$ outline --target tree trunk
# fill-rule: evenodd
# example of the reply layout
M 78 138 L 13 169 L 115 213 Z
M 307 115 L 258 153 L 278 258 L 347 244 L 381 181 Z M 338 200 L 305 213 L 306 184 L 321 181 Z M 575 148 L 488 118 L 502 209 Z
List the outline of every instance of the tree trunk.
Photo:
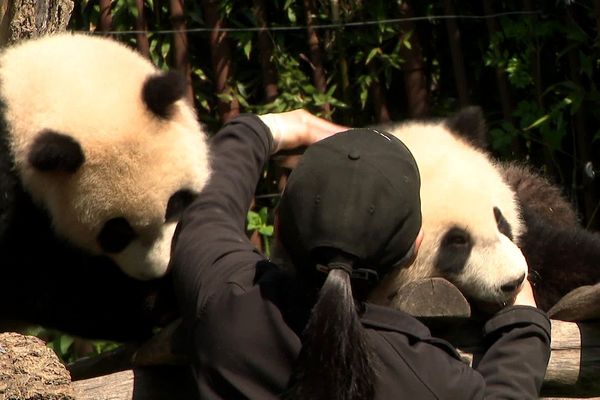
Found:
M 449 18 L 445 20 L 447 29 L 454 74 L 459 104 L 462 107 L 467 106 L 469 103 L 468 87 L 460 37 L 460 31 L 455 19 Z M 455 10 L 452 0 L 444 0 L 444 10 L 446 15 L 455 15 Z
M 378 123 L 383 123 L 391 121 L 389 111 L 385 97 L 384 90 L 379 80 L 379 75 L 374 65 L 374 59 L 368 65 L 369 74 L 374 78 L 372 84 L 371 82 L 370 90 L 373 101 L 373 105 L 376 117 Z
M 510 87 L 505 72 L 502 68 L 497 67 L 495 70 L 495 77 L 499 95 L 504 120 L 514 125 L 514 120 L 512 116 L 513 108 L 510 91 Z M 511 147 L 514 159 L 522 159 L 524 156 L 523 146 L 518 136 L 512 140 Z M 490 38 L 500 31 L 500 27 L 496 18 L 489 17 L 485 19 Z M 493 7 L 493 0 L 483 0 L 483 7 L 486 15 L 492 15 L 495 13 Z
M 600 0 L 595 0 L 595 9 L 596 27 L 597 31 L 596 32 L 596 45 L 600 47 Z
M 137 32 L 136 37 L 137 49 L 145 58 L 150 58 L 149 44 L 148 40 L 147 31 L 147 22 L 145 17 L 144 6 L 144 0 L 136 0 L 136 7 L 138 11 L 138 15 L 136 19 L 135 26 Z
M 225 96 L 231 96 L 231 100 L 225 99 L 219 99 L 219 113 L 223 123 L 227 122 L 239 114 L 239 101 L 235 98 L 233 89 L 229 86 L 229 81 L 232 75 L 232 64 L 231 55 L 227 33 L 219 30 L 225 26 L 224 21 L 219 14 L 219 3 L 214 0 L 203 0 L 202 3 L 207 25 L 212 29 L 209 40 L 211 51 L 211 58 L 214 76 L 216 93 Z
M 403 66 L 403 75 L 408 112 L 408 116 L 412 118 L 420 118 L 426 116 L 429 110 L 428 97 L 427 80 L 420 41 L 416 31 L 416 24 L 412 21 L 405 21 L 401 23 L 402 36 L 411 34 L 410 39 L 411 48 L 403 46 L 401 52 L 402 57 L 405 62 Z M 400 5 L 400 10 L 403 17 L 410 18 L 414 16 L 411 5 L 408 0 L 404 0 Z
M 512 122 L 512 112 L 513 108 L 511 102 L 508 82 L 504 70 L 501 68 L 496 68 L 495 71 L 496 81 L 500 98 L 503 115 L 505 120 Z M 489 17 L 485 19 L 490 38 L 500 30 L 496 18 Z M 483 5 L 484 11 L 486 15 L 490 15 L 494 14 L 492 3 L 493 4 L 492 0 L 484 0 Z
M 313 71 L 313 81 L 318 92 L 322 93 L 326 93 L 327 89 L 327 85 L 326 76 L 322 60 L 323 59 L 318 36 L 316 31 L 313 26 L 314 22 L 315 8 L 314 0 L 304 0 L 304 2 L 306 17 L 307 33 L 309 50 L 309 57 Z M 331 108 L 329 103 L 322 104 L 322 110 L 329 116 L 331 113 Z
M 267 28 L 267 20 L 266 5 L 264 0 L 253 0 L 253 11 L 259 25 L 260 29 L 258 33 L 258 48 L 263 80 L 263 84 L 265 95 L 265 101 L 268 103 L 272 102 L 278 97 L 278 92 L 277 79 L 278 81 L 277 71 L 273 62 L 273 46 L 272 39 Z
M 586 162 L 593 159 L 590 143 L 592 143 L 592 137 L 588 133 L 585 117 L 585 102 L 582 102 L 579 109 L 574 115 L 572 120 L 573 126 L 572 130 L 575 137 L 576 155 L 576 159 Z M 592 184 L 585 187 L 582 194 L 583 206 L 582 214 L 586 223 L 586 228 L 597 229 L 600 224 L 596 221 L 592 220 L 594 212 L 599 199 L 599 194 L 596 185 Z M 573 47 L 568 51 L 567 56 L 569 68 L 569 76 L 571 81 L 578 87 L 585 87 L 580 75 L 580 65 L 577 47 Z M 571 6 L 567 6 L 567 12 L 565 16 L 565 23 L 567 27 L 572 27 L 576 24 L 573 18 Z M 577 175 L 581 177 L 580 166 L 573 167 L 579 170 Z
M 349 106 L 352 102 L 350 91 L 349 69 L 346 57 L 346 51 L 345 42 L 343 37 L 344 33 L 343 28 L 338 28 L 333 32 L 332 42 L 336 45 L 338 54 L 339 84 L 341 89 L 342 101 Z M 334 24 L 341 24 L 339 0 L 331 0 L 331 19 Z M 343 124 L 349 124 L 351 119 L 351 109 L 342 109 L 340 112 L 340 122 Z
M 173 42 L 174 44 L 174 66 L 185 78 L 187 83 L 186 98 L 190 104 L 194 105 L 194 100 L 191 76 L 191 67 L 188 56 L 188 40 L 187 36 L 183 0 L 170 0 L 171 21 L 174 32 Z
M 111 4 L 111 0 L 99 0 L 100 12 L 99 23 L 98 27 L 101 32 L 107 32 L 112 30 L 112 23 Z
M 72 0 L 12 0 L 10 1 L 0 1 L 0 47 L 9 44 L 11 44 L 21 39 L 32 38 L 65 30 L 70 18 L 74 4 Z

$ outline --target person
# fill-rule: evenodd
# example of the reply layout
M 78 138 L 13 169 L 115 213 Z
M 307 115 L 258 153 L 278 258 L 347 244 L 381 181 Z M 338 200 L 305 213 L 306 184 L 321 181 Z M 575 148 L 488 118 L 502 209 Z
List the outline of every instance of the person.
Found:
M 409 268 L 422 239 L 418 168 L 408 149 L 398 139 L 382 131 L 367 129 L 346 129 L 300 110 L 262 116 L 242 115 L 227 123 L 211 140 L 213 175 L 201 196 L 187 209 L 176 232 L 172 254 L 172 273 L 183 319 L 183 330 L 192 360 L 192 371 L 201 399 L 383 399 L 402 398 L 425 399 L 537 399 L 549 358 L 550 326 L 547 316 L 535 307 L 531 287 L 526 283 L 514 303 L 494 315 L 485 325 L 486 352 L 474 369 L 462 361 L 452 345 L 434 337 L 421 322 L 401 311 L 368 303 L 369 292 L 392 268 Z M 250 242 L 245 231 L 246 215 L 265 163 L 273 153 L 305 145 L 310 145 L 287 181 L 278 210 L 278 238 L 292 261 L 293 271 L 286 271 L 265 258 Z

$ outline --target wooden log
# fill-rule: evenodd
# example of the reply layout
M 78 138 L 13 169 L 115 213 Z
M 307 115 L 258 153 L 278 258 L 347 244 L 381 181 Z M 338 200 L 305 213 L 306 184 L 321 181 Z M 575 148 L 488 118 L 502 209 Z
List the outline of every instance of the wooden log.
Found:
M 194 393 L 193 385 L 185 365 L 166 367 L 140 367 L 144 365 L 176 361 L 177 357 L 172 357 L 167 354 L 168 335 L 174 333 L 176 325 L 173 326 L 144 349 L 139 349 L 131 359 L 133 369 L 89 380 L 84 380 L 73 383 L 80 399 L 109 399 L 114 400 L 179 398 L 174 393 Z M 577 323 L 555 320 L 552 321 L 552 331 L 551 356 L 542 390 L 542 396 L 565 398 L 588 398 L 600 395 L 600 322 Z M 429 326 L 434 336 L 444 338 L 458 348 L 463 358 L 470 361 L 484 353 L 482 342 L 482 321 L 471 317 L 471 309 L 461 293 L 452 285 L 440 278 L 432 278 L 408 285 L 398 292 L 393 299 L 394 306 L 415 315 Z M 174 388 L 175 392 L 170 392 L 164 388 Z
M 56 355 L 43 341 L 35 337 L 22 335 L 15 333 L 2 333 L 0 337 L 0 399 L 23 400 L 41 399 L 58 400 L 75 400 L 73 389 L 70 384 L 69 374 Z
M 166 400 L 191 399 L 196 398 L 194 385 L 189 370 L 185 365 L 176 367 L 163 367 L 141 368 L 123 371 L 100 377 L 79 381 L 72 383 L 78 400 Z

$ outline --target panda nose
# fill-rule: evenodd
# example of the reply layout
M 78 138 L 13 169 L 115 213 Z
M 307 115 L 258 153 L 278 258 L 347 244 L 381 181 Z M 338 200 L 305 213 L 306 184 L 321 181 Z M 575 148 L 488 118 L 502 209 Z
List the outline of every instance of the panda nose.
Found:
M 523 282 L 525 278 L 525 273 L 523 273 L 519 278 L 503 285 L 499 288 L 504 292 L 512 292 L 516 290 Z

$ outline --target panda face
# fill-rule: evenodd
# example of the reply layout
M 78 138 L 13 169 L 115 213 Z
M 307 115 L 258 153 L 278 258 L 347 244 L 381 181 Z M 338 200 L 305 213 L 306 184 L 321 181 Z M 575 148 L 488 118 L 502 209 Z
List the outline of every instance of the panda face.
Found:
M 527 275 L 527 264 L 516 243 L 522 231 L 522 225 L 513 191 L 506 185 L 493 164 L 486 156 L 455 136 L 441 123 L 433 124 L 414 123 L 393 127 L 390 131 L 400 138 L 410 149 L 418 164 L 422 180 L 421 193 L 424 237 L 417 258 L 412 266 L 390 274 L 375 291 L 373 300 L 384 304 L 402 286 L 417 279 L 436 276 L 443 277 L 454 283 L 464 294 L 474 302 L 500 306 L 510 301 L 516 294 Z
M 197 195 L 208 179 L 209 169 L 205 137 L 192 109 L 182 98 L 185 91 L 185 83 L 178 75 L 160 73 L 149 62 L 133 51 L 111 40 L 81 35 L 58 35 L 28 42 L 8 50 L 0 57 L 0 93 L 8 126 L 8 141 L 14 156 L 15 166 L 25 189 L 41 207 L 47 210 L 57 233 L 73 244 L 94 253 L 110 257 L 128 274 L 139 279 L 149 279 L 163 275 L 167 269 L 173 232 L 183 210 Z

